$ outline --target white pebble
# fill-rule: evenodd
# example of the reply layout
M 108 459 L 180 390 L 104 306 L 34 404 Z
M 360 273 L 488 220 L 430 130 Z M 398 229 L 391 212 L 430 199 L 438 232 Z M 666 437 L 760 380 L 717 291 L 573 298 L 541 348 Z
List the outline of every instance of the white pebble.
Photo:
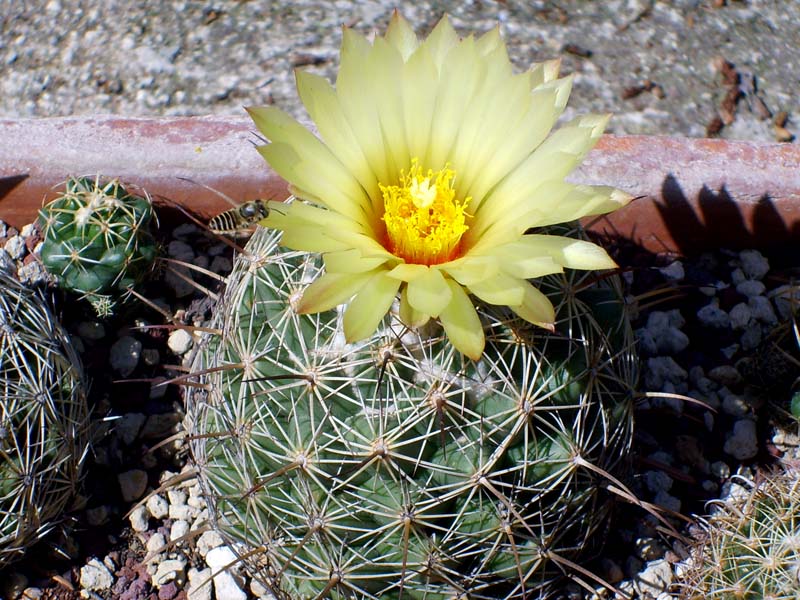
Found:
M 744 273 L 741 268 L 735 268 L 731 273 L 730 278 L 733 284 L 737 286 L 741 283 L 747 279 Z
M 662 390 L 665 380 L 675 384 L 685 380 L 689 374 L 670 357 L 659 356 L 650 358 L 646 361 L 645 380 L 645 386 L 652 391 L 658 391 Z
M 660 491 L 669 491 L 673 484 L 673 479 L 667 474 L 659 470 L 650 470 L 644 473 L 646 487 L 653 493 Z
M 87 521 L 90 526 L 97 527 L 107 523 L 109 519 L 109 508 L 105 505 L 100 506 L 85 510 Z
M 722 403 L 722 409 L 725 414 L 737 417 L 742 417 L 746 415 L 750 412 L 750 407 L 746 400 L 737 394 L 731 393 L 727 390 L 725 390 Z
M 188 521 L 194 519 L 197 514 L 198 510 L 186 504 L 180 505 L 169 505 L 169 519 L 178 519 Z
M 154 493 L 147 501 L 146 506 L 151 516 L 157 519 L 163 519 L 168 515 L 169 509 L 169 504 L 163 496 Z
M 220 274 L 228 274 L 232 269 L 232 265 L 231 261 L 227 257 L 219 256 L 215 256 L 212 261 L 210 265 L 210 270 L 214 272 Z
M 659 270 L 664 277 L 670 280 L 676 281 L 680 281 L 684 279 L 685 274 L 683 265 L 681 261 L 676 260 L 671 263 L 665 267 L 660 268 Z
M 12 259 L 21 260 L 26 255 L 26 248 L 25 243 L 22 237 L 18 235 L 16 235 L 9 238 L 4 245 L 5 250 Z
M 178 559 L 170 559 L 159 562 L 156 571 L 152 578 L 153 585 L 158 588 L 170 582 L 174 581 L 179 588 L 182 587 L 185 581 L 185 573 L 186 561 Z
M 766 297 L 758 295 L 749 298 L 748 303 L 752 313 L 753 318 L 768 325 L 774 325 L 777 321 L 777 317 L 770 302 Z
M 204 557 L 212 550 L 223 545 L 224 541 L 220 535 L 215 530 L 210 530 L 203 533 L 198 539 L 196 543 L 196 548 L 199 554 Z
M 172 232 L 172 236 L 178 239 L 182 239 L 195 234 L 200 231 L 198 227 L 192 223 L 184 223 L 174 228 Z
M 715 461 L 710 465 L 711 473 L 720 480 L 724 480 L 730 477 L 730 468 L 726 462 L 722 461 Z
M 231 564 L 237 564 L 237 558 L 230 548 L 226 546 L 220 546 L 209 551 L 205 558 L 207 564 L 216 574 L 214 577 L 214 585 L 217 598 L 224 598 L 227 600 L 246 600 L 246 594 L 237 583 L 233 576 L 228 570 Z
M 740 338 L 741 347 L 745 351 L 753 350 L 761 344 L 762 336 L 762 331 L 761 326 L 757 323 L 751 323 L 742 334 Z
M 681 500 L 665 491 L 660 491 L 654 495 L 654 503 L 662 507 L 679 513 L 681 509 Z
M 175 520 L 170 528 L 170 532 L 169 536 L 171 542 L 179 539 L 186 535 L 190 530 L 190 525 L 187 521 L 181 520 Z
M 189 584 L 186 589 L 187 595 L 187 600 L 212 600 L 212 582 L 211 580 L 212 570 L 209 568 L 198 570 L 194 568 L 189 568 L 188 575 Z
M 747 277 L 751 279 L 762 279 L 770 269 L 768 260 L 757 250 L 743 250 L 739 255 L 742 270 Z
M 730 321 L 732 329 L 744 329 L 750 322 L 752 318 L 752 313 L 748 304 L 744 303 L 738 303 L 729 312 Z
M 113 578 L 112 574 L 102 562 L 95 558 L 89 560 L 87 564 L 80 569 L 80 584 L 82 589 L 90 591 L 102 591 L 109 590 L 113 583 Z
M 770 295 L 774 303 L 780 319 L 785 320 L 791 317 L 793 312 L 797 310 L 800 305 L 800 287 L 793 285 L 784 285 L 775 289 Z
M 144 493 L 146 488 L 148 479 L 145 471 L 138 469 L 135 469 L 118 474 L 117 476 L 124 502 L 132 502 L 139 499 Z
M 723 448 L 724 452 L 739 460 L 746 460 L 755 457 L 758 451 L 758 448 L 755 422 L 749 419 L 741 419 L 734 424 L 734 428 L 727 436 Z
M 146 531 L 149 526 L 149 516 L 145 506 L 138 506 L 129 514 L 129 520 L 134 531 L 141 532 Z
M 765 290 L 765 285 L 761 281 L 748 279 L 743 281 L 736 286 L 737 292 L 749 298 L 752 297 L 761 295 Z
M 250 590 L 252 594 L 258 598 L 261 598 L 267 600 L 276 600 L 276 598 L 272 592 L 266 587 L 259 582 L 257 580 L 253 579 L 250 584 Z
M 192 336 L 189 332 L 184 329 L 176 329 L 170 333 L 167 343 L 168 346 L 173 353 L 177 355 L 184 355 L 192 346 L 193 341 Z
M 733 386 L 741 382 L 742 378 L 739 372 L 734 366 L 728 365 L 721 365 L 711 369 L 708 373 L 708 377 L 712 380 L 723 386 Z
M 163 534 L 156 532 L 147 540 L 145 546 L 149 554 L 157 554 L 163 550 L 166 546 L 166 540 Z
M 700 308 L 697 313 L 697 317 L 702 325 L 714 328 L 726 328 L 730 326 L 730 317 L 724 310 L 720 309 L 715 301 Z

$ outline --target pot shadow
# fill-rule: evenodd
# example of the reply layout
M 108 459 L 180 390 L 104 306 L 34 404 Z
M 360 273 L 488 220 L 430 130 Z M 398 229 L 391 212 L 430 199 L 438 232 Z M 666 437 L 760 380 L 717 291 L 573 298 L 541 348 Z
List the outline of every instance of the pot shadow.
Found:
M 10 194 L 16 187 L 31 176 L 27 174 L 22 174 L 0 177 L 0 203 L 4 200 L 6 196 Z
M 738 249 L 759 247 L 769 250 L 797 239 L 800 234 L 800 222 L 788 223 L 781 214 L 769 193 L 765 192 L 756 198 L 753 204 L 750 227 L 748 227 L 742 207 L 746 205 L 748 199 L 737 200 L 724 185 L 717 192 L 704 185 L 698 194 L 696 208 L 691 203 L 674 175 L 670 174 L 665 177 L 661 190 L 662 202 L 654 204 L 660 217 L 682 254 L 690 254 L 697 251 L 701 245 L 708 248 L 708 240 L 713 240 L 714 247 Z

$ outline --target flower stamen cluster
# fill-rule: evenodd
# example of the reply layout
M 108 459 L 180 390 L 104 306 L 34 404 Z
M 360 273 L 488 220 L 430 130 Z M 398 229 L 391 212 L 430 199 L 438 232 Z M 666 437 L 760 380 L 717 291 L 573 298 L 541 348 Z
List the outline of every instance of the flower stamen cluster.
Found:
M 408 173 L 401 171 L 399 186 L 378 184 L 383 197 L 385 210 L 383 217 L 387 232 L 387 249 L 395 255 L 412 264 L 434 265 L 456 259 L 461 236 L 468 230 L 466 208 L 471 198 L 460 202 L 455 198 L 454 171 L 447 167 L 435 173 L 430 168 L 425 174 L 415 157 Z

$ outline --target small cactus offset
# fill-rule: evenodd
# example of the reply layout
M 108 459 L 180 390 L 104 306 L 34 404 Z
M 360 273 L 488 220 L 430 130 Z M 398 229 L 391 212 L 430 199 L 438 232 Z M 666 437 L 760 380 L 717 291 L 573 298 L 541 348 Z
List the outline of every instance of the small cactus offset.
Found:
M 0 271 L 0 348 L 2 397 L 0 401 L 0 566 L 14 559 L 55 525 L 76 491 L 81 475 L 81 466 L 88 448 L 90 411 L 87 401 L 87 387 L 80 361 L 67 334 L 57 322 L 41 296 L 25 287 L 4 271 Z
M 693 553 L 693 564 L 682 583 L 681 598 L 688 600 L 702 599 L 749 600 L 796 600 L 800 594 L 800 470 L 790 469 L 766 475 L 754 482 L 745 482 L 746 487 L 741 495 L 727 503 L 717 503 L 714 514 L 702 521 L 703 532 Z
M 416 331 L 403 326 L 393 308 L 375 333 L 359 343 L 345 343 L 341 309 L 299 316 L 293 306 L 322 267 L 318 256 L 278 250 L 278 235 L 260 227 L 237 261 L 213 321 L 220 334 L 208 336 L 195 357 L 196 381 L 189 386 L 187 424 L 193 458 L 218 530 L 240 553 L 247 568 L 280 598 L 542 598 L 568 568 L 565 561 L 585 549 L 608 515 L 607 473 L 623 474 L 632 433 L 631 410 L 637 372 L 631 333 L 617 278 L 573 271 L 541 278 L 541 288 L 556 307 L 555 332 L 539 329 L 500 307 L 478 306 L 487 346 L 476 362 L 456 352 L 434 320 Z
M 64 193 L 40 209 L 38 222 L 44 238 L 41 254 L 42 261 L 47 270 L 56 277 L 63 288 L 77 293 L 88 299 L 101 317 L 110 316 L 118 296 L 124 298 L 128 290 L 138 283 L 151 267 L 157 252 L 156 243 L 150 231 L 153 209 L 149 197 L 136 196 L 128 192 L 116 179 L 108 182 L 84 177 L 72 177 L 66 182 Z

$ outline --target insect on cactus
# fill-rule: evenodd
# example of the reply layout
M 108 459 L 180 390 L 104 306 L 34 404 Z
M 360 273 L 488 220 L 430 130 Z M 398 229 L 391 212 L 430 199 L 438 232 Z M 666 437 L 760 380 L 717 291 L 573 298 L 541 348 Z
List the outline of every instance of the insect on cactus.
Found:
M 215 313 L 213 329 L 198 350 L 188 394 L 187 424 L 193 457 L 219 532 L 238 548 L 246 567 L 280 598 L 528 598 L 549 593 L 576 554 L 588 547 L 609 510 L 606 483 L 625 468 L 632 427 L 631 410 L 637 371 L 631 333 L 618 277 L 591 271 L 617 266 L 603 249 L 585 240 L 569 222 L 613 210 L 630 201 L 629 194 L 602 186 L 575 186 L 562 180 L 598 138 L 608 117 L 582 116 L 547 138 L 549 131 L 565 105 L 572 79 L 558 77 L 558 63 L 543 63 L 515 76 L 498 31 L 460 40 L 445 17 L 423 43 L 397 13 L 384 36 L 372 42 L 346 28 L 336 89 L 318 76 L 297 72 L 299 95 L 319 127 L 322 141 L 273 106 L 249 110 L 268 143 L 258 149 L 289 185 L 295 198 L 287 203 L 271 202 L 260 227 L 238 258 Z M 504 98 L 509 110 L 493 109 Z
M 40 538 L 57 523 L 76 491 L 81 479 L 81 466 L 88 448 L 90 427 L 90 411 L 87 401 L 87 386 L 79 359 L 67 334 L 58 323 L 41 296 L 25 287 L 4 271 L 0 271 L 0 348 L 2 397 L 0 401 L 0 566 L 18 557 L 31 544 Z
M 156 256 L 157 246 L 150 230 L 153 214 L 152 204 L 146 194 L 142 197 L 130 194 L 117 179 L 106 182 L 85 177 L 71 177 L 66 182 L 64 192 L 40 209 L 38 222 L 44 237 L 41 253 L 42 262 L 48 271 L 57 277 L 61 286 L 88 299 L 100 317 L 109 316 L 118 298 L 125 298 L 129 290 L 138 283 L 151 267 Z

